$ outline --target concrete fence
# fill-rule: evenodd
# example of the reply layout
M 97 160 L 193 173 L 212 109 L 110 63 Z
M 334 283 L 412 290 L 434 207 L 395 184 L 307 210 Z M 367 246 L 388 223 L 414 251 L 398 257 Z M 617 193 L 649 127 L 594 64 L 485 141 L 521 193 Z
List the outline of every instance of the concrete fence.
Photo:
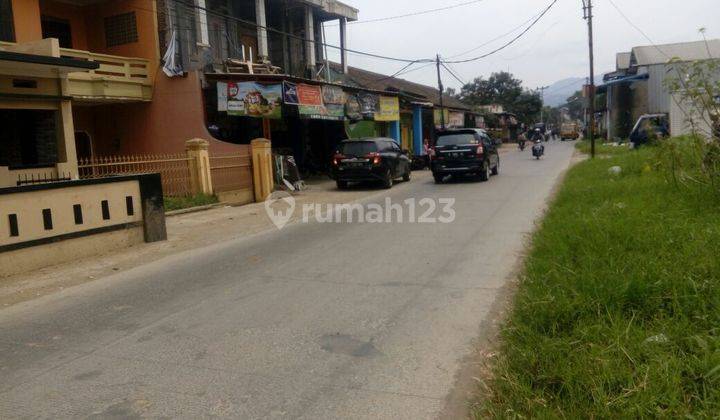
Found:
M 153 242 L 165 240 L 167 236 L 166 232 L 162 188 L 159 174 L 142 175 L 71 181 L 4 188 L 0 188 L 0 276 L 38 268 L 143 242 Z

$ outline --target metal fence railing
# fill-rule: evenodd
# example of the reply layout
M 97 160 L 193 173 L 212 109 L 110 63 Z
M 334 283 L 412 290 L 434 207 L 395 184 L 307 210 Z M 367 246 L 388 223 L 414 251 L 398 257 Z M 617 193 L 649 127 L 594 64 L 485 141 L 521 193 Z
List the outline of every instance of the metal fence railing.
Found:
M 191 173 L 194 168 L 194 161 L 185 154 L 164 154 L 162 155 L 120 156 L 94 157 L 87 159 L 79 159 L 78 164 L 79 175 L 81 179 L 88 179 L 122 175 L 127 175 L 145 173 L 161 173 L 164 196 L 192 196 Z

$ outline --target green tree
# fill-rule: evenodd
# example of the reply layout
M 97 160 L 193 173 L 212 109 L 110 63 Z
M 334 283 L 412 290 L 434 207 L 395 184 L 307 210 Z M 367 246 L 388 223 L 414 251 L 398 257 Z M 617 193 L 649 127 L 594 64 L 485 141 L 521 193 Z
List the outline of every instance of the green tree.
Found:
M 511 73 L 505 72 L 494 73 L 486 80 L 481 77 L 476 78 L 473 82 L 463 86 L 459 95 L 459 99 L 470 106 L 477 106 L 495 104 L 499 104 L 505 107 L 513 103 L 523 92 L 522 81 L 514 77 Z
M 584 100 L 582 91 L 577 91 L 571 96 L 567 99 L 567 103 L 561 107 L 567 108 L 569 117 L 573 120 L 582 120 L 584 116 Z
M 488 80 L 478 76 L 473 82 L 463 86 L 457 97 L 466 104 L 473 107 L 495 104 L 502 105 L 506 111 L 516 114 L 521 122 L 530 123 L 534 122 L 538 119 L 542 105 L 542 101 L 538 93 L 523 88 L 522 81 L 514 77 L 511 73 L 505 72 L 492 73 Z
M 539 93 L 526 90 L 519 95 L 518 95 L 513 103 L 508 105 L 507 109 L 511 112 L 517 115 L 521 122 L 529 124 L 539 121 L 540 117 L 540 112 L 542 108 L 542 100 Z

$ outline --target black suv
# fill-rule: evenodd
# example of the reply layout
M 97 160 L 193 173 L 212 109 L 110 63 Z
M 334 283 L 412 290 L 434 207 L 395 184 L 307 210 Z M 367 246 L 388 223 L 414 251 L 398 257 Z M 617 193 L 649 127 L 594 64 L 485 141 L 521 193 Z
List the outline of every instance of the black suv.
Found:
M 491 176 L 499 174 L 499 158 L 497 146 L 483 130 L 477 129 L 460 129 L 438 132 L 435 147 L 430 150 L 432 172 L 436 183 L 441 183 L 449 175 L 473 175 L 486 182 Z
M 401 178 L 405 181 L 409 181 L 411 177 L 411 160 L 407 151 L 403 151 L 394 140 L 387 138 L 366 138 L 362 139 L 346 140 L 340 143 L 332 161 L 331 177 L 336 180 L 338 188 L 343 189 L 351 182 L 380 181 L 385 188 L 391 188 L 395 179 Z

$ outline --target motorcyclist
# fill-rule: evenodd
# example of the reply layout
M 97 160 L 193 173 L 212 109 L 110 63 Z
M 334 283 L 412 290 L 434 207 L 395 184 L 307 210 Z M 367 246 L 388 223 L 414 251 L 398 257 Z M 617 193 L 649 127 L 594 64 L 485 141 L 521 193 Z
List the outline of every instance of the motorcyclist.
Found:
M 527 139 L 526 135 L 524 133 L 520 133 L 518 136 L 517 140 L 519 148 L 522 152 L 524 150 L 526 145 Z
M 544 155 L 545 150 L 545 146 L 543 144 L 541 139 L 535 139 L 532 148 L 534 158 L 535 157 L 540 160 L 540 157 Z
M 540 129 L 538 128 L 537 128 L 532 131 L 531 138 L 530 138 L 535 144 L 538 140 L 540 141 L 544 141 L 543 135 Z

